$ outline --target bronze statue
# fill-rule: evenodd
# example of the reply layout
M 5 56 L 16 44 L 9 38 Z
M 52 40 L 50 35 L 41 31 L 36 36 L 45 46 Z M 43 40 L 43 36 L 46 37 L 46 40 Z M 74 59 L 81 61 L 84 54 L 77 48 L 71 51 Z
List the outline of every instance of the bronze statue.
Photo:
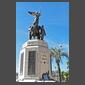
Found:
M 30 25 L 29 34 L 29 39 L 32 39 L 32 36 L 34 39 L 37 35 L 37 39 L 39 39 L 43 40 L 44 39 L 44 35 L 46 35 L 45 30 L 43 25 L 41 26 L 38 25 L 39 21 L 39 18 L 41 14 L 38 12 L 31 12 L 29 11 L 28 13 L 35 17 L 33 23 L 31 27 Z

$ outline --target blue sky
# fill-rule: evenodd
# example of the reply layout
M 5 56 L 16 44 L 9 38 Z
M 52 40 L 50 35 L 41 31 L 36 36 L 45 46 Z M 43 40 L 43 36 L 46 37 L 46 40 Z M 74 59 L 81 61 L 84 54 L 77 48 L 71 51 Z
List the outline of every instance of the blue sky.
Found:
M 43 25 L 44 25 L 46 32 L 47 35 L 46 35 L 44 40 L 48 43 L 49 48 L 57 46 L 60 44 L 64 45 L 63 46 L 63 50 L 65 51 L 68 51 L 69 49 L 69 2 L 16 2 L 16 71 L 18 71 L 19 57 L 19 52 L 21 47 L 24 42 L 28 40 L 28 27 L 32 24 L 34 17 L 30 16 L 28 13 L 28 11 L 40 11 L 41 13 L 39 24 L 40 26 Z M 63 63 L 62 61 L 61 66 L 62 70 L 66 70 L 66 64 L 65 64 L 67 59 L 65 58 L 62 59 Z M 53 65 L 52 69 L 55 70 L 56 62 L 55 64 L 55 59 L 52 59 L 52 67 Z

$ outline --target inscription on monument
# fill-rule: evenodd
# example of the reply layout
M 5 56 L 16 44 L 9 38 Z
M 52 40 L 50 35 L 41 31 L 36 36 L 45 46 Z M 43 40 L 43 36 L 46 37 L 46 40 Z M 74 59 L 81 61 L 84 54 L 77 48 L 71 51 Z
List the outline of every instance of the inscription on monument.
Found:
M 29 51 L 28 56 L 28 75 L 35 75 L 35 67 L 36 55 L 36 51 Z

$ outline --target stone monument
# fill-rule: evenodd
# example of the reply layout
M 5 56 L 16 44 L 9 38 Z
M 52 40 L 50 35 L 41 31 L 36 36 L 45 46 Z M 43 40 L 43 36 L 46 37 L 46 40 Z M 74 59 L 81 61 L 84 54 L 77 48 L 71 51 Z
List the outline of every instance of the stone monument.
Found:
M 50 52 L 49 52 L 47 43 L 44 41 L 44 35 L 46 35 L 45 31 L 44 26 L 39 26 L 38 24 L 40 15 L 42 15 L 38 12 L 27 12 L 30 14 L 34 16 L 35 18 L 33 23 L 31 27 L 30 25 L 29 34 L 29 38 L 22 46 L 21 51 L 20 49 L 20 54 L 19 59 L 20 57 L 19 62 L 19 80 L 21 79 L 22 81 L 31 79 L 38 80 L 42 79 L 42 74 L 48 72 L 49 72 L 49 76 L 51 77 L 51 72 L 50 57 Z

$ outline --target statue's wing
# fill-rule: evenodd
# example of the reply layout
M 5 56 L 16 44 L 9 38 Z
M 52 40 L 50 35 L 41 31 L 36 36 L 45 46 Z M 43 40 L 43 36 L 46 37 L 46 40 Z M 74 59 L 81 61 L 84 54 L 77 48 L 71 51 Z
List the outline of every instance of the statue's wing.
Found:
M 37 15 L 35 14 L 37 13 L 33 12 L 28 11 L 28 13 L 34 16 Z

